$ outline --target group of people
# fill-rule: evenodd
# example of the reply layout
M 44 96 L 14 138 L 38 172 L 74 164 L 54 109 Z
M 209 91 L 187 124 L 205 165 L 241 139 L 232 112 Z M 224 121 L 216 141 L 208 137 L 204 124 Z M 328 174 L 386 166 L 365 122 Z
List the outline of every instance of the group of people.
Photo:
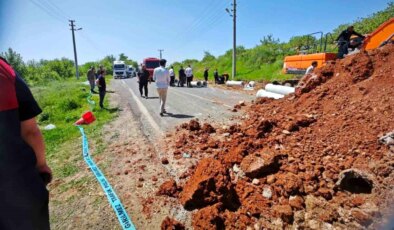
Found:
M 178 73 L 178 79 L 177 86 L 180 87 L 184 87 L 184 86 L 186 82 L 186 86 L 190 88 L 192 87 L 191 83 L 193 80 L 194 79 L 193 70 L 189 64 L 188 66 L 185 70 L 181 65 Z M 175 71 L 173 67 L 174 66 L 171 66 L 169 72 L 170 72 L 171 86 L 175 86 Z
M 102 110 L 104 107 L 103 105 L 104 99 L 106 92 L 106 85 L 105 76 L 106 72 L 102 65 L 100 65 L 98 70 L 96 71 L 95 67 L 91 66 L 87 73 L 87 78 L 89 82 L 90 86 L 90 89 L 91 93 L 99 94 L 99 105 Z M 97 92 L 94 90 L 97 85 L 99 92 Z
M 176 77 L 174 68 L 172 65 L 169 69 L 170 81 L 170 86 L 184 87 L 186 83 L 186 87 L 192 88 L 192 86 L 191 82 L 193 81 L 194 77 L 193 70 L 192 68 L 189 64 L 185 70 L 182 65 L 180 68 L 178 72 L 178 76 L 177 83 L 176 85 Z M 215 84 L 224 84 L 225 81 L 228 81 L 229 77 L 229 75 L 227 74 L 219 75 L 218 70 L 219 69 L 215 69 L 214 74 L 214 80 Z M 205 81 L 207 82 L 209 78 L 209 68 L 205 67 L 203 74 L 204 80 Z

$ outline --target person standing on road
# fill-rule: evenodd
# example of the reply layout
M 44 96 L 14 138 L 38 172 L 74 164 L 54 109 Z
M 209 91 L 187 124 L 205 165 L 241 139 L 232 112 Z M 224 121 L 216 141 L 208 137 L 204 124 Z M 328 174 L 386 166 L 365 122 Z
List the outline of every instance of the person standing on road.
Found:
M 96 76 L 95 74 L 95 70 L 94 66 L 91 66 L 87 73 L 87 78 L 89 82 L 90 86 L 91 90 L 90 88 L 91 93 L 95 93 L 98 94 L 96 93 L 98 92 L 94 91 L 95 85 L 95 80 Z
M 214 73 L 214 77 L 215 83 L 216 85 L 219 81 L 219 78 L 218 69 L 215 69 Z
M 208 78 L 209 72 L 208 74 L 209 69 L 206 67 L 204 71 L 204 75 L 203 73 L 204 77 L 204 79 L 207 83 L 208 82 Z
M 187 80 L 187 87 L 191 88 L 192 86 L 191 87 L 191 82 L 193 78 L 193 73 L 192 69 L 190 65 L 188 65 L 188 66 L 185 70 L 185 72 Z
M 150 77 L 149 71 L 147 70 L 145 65 L 142 65 L 142 67 L 139 73 L 138 72 L 138 77 L 139 89 L 141 97 L 144 97 L 143 94 L 143 88 L 145 92 L 145 97 L 147 100 L 148 98 L 148 82 L 150 83 L 151 80 Z
M 28 87 L 22 79 L 5 60 L 0 58 L 0 171 L 0 229 L 4 230 L 23 229 L 38 229 L 46 230 L 50 229 L 48 205 L 49 195 L 46 186 L 52 180 L 52 172 L 46 161 L 45 152 L 45 146 L 43 137 L 38 127 L 35 117 L 42 112 Z
M 181 87 L 179 86 L 184 87 L 185 79 L 186 78 L 185 71 L 183 67 L 184 66 L 180 66 L 179 73 L 178 71 L 179 75 L 179 78 L 178 85 L 176 86 Z
M 154 69 L 153 78 L 156 84 L 156 85 L 160 100 L 160 116 L 163 116 L 164 113 L 167 113 L 165 109 L 165 105 L 167 96 L 167 92 L 170 81 L 169 71 L 165 68 L 166 63 L 166 59 L 161 59 L 160 62 L 160 66 Z
M 99 76 L 102 71 L 104 71 L 104 69 L 103 65 L 99 65 L 99 68 L 96 72 L 96 78 L 97 80 Z
M 99 104 L 101 109 L 104 109 L 103 102 L 104 102 L 104 98 L 106 93 L 106 87 L 105 74 L 105 70 L 101 70 L 98 77 L 96 81 L 96 85 L 98 86 L 99 90 Z
M 174 85 L 175 79 L 175 73 L 172 65 L 169 70 L 170 80 L 170 86 L 176 86 Z

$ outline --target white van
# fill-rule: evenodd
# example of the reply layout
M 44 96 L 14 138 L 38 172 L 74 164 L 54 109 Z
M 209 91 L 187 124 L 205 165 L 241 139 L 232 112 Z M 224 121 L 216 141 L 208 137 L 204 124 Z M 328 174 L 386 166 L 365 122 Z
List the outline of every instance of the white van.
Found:
M 124 61 L 114 61 L 113 66 L 113 75 L 114 79 L 121 78 L 126 78 L 128 77 L 127 73 L 128 69 L 128 67 L 125 63 Z

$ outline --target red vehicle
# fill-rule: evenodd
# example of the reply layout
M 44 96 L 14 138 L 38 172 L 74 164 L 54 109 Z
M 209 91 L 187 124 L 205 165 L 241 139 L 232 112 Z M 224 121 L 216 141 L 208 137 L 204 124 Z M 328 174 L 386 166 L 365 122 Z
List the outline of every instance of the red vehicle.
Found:
M 149 71 L 150 75 L 151 80 L 153 76 L 153 73 L 154 69 L 160 66 L 160 59 L 156 58 L 146 58 L 144 59 L 142 64 L 146 66 L 146 69 Z

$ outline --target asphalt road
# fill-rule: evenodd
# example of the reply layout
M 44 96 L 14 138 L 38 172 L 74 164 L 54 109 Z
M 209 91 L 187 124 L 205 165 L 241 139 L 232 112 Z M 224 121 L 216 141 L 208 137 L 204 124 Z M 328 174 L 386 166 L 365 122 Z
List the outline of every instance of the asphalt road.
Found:
M 253 100 L 254 97 L 243 93 L 211 87 L 198 88 L 172 87 L 168 89 L 166 108 L 168 113 L 161 117 L 159 114 L 159 101 L 158 94 L 155 87 L 155 83 L 151 83 L 148 87 L 149 97 L 146 99 L 141 97 L 138 88 L 137 78 L 119 79 L 111 81 L 111 87 L 121 96 L 122 100 L 127 100 L 130 105 L 133 112 L 140 121 L 146 134 L 152 136 L 156 136 L 172 129 L 176 126 L 195 118 L 204 121 L 226 122 L 231 117 L 237 114 L 231 111 L 234 105 L 243 100 L 247 102 Z

